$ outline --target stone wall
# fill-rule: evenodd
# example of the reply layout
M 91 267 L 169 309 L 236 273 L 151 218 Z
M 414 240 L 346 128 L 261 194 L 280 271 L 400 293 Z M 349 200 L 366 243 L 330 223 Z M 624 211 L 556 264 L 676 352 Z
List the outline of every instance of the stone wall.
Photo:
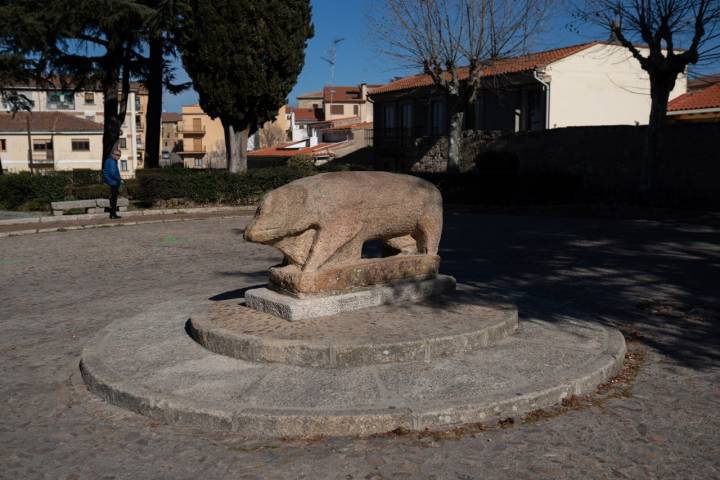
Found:
M 407 171 L 422 173 L 437 173 L 446 171 L 448 154 L 448 137 L 421 137 L 408 142 L 408 145 L 395 145 L 389 148 L 377 148 L 376 157 L 378 163 L 377 167 L 381 169 Z M 484 145 L 499 137 L 501 132 L 488 132 L 472 130 L 465 130 L 463 134 L 461 153 L 461 171 L 468 171 L 473 169 L 475 165 L 475 160 Z
M 576 176 L 586 190 L 593 191 L 607 199 L 614 194 L 623 197 L 636 190 L 639 183 L 643 154 L 646 127 L 628 126 L 604 126 L 600 127 L 572 127 L 545 131 L 502 136 L 484 145 L 475 159 L 476 169 L 482 171 L 492 167 L 500 159 L 519 174 L 562 174 Z M 658 187 L 665 192 L 688 199 L 705 199 L 720 203 L 720 123 L 703 124 L 679 124 L 666 127 L 662 150 L 663 154 L 657 168 Z

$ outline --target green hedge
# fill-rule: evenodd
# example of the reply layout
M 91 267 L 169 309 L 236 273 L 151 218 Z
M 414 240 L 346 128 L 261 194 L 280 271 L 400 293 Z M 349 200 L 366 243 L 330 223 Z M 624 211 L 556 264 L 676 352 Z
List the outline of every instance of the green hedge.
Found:
M 300 178 L 315 173 L 306 169 L 289 167 L 274 167 L 253 170 L 240 174 L 233 174 L 223 170 L 164 169 L 156 170 L 141 170 L 137 172 L 136 185 L 128 185 L 128 191 L 131 197 L 147 206 L 160 200 L 183 199 L 201 204 L 213 203 L 242 204 L 254 203 L 263 193 Z
M 67 194 L 67 190 L 71 183 L 70 177 L 63 175 L 35 175 L 25 172 L 20 173 L 0 175 L 0 208 L 7 209 L 35 209 L 47 207 L 50 202 L 64 200 Z
M 137 171 L 136 178 L 126 181 L 126 189 L 120 193 L 145 206 L 151 206 L 157 202 L 175 199 L 201 204 L 252 204 L 264 193 L 297 179 L 324 171 L 347 170 L 352 166 L 331 164 L 318 168 L 310 167 L 304 162 L 297 162 L 298 165 L 253 169 L 241 174 L 231 174 L 224 170 L 200 170 L 180 168 L 168 168 Z M 50 202 L 77 199 L 103 198 L 109 196 L 109 187 L 101 183 L 101 173 L 92 171 L 77 171 L 73 172 L 57 172 L 46 175 L 24 173 L 0 175 L 0 209 L 48 209 Z

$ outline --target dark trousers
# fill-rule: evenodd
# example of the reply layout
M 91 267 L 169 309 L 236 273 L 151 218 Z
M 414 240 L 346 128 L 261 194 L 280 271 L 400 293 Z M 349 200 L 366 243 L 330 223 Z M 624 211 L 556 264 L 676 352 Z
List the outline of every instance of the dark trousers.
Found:
M 109 201 L 110 205 L 110 216 L 112 217 L 116 215 L 117 213 L 117 200 L 118 196 L 119 186 L 111 186 L 111 193 Z

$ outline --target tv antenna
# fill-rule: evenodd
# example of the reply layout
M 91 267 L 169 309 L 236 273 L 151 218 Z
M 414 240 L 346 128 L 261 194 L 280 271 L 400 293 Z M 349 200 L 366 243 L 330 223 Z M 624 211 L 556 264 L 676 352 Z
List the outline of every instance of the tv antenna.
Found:
M 332 45 L 321 59 L 330 65 L 331 86 L 334 84 L 335 68 L 336 63 L 337 47 L 346 38 L 339 37 L 335 37 L 333 40 Z M 332 99 L 334 91 L 331 87 L 330 103 L 332 103 Z

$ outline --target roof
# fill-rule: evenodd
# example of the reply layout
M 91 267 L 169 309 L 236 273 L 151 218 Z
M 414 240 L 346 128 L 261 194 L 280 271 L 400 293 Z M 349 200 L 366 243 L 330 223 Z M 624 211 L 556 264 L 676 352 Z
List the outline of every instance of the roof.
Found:
M 7 88 L 14 89 L 50 90 L 73 91 L 78 84 L 75 79 L 69 76 L 55 76 L 45 79 L 34 79 L 24 83 L 19 83 Z M 102 87 L 100 82 L 94 82 L 88 81 L 82 87 L 78 89 L 78 92 L 102 92 Z M 142 83 L 138 82 L 129 82 L 130 91 L 145 95 L 149 92 Z
M 19 112 L 13 116 L 11 113 L 0 113 L 0 132 L 6 133 L 27 132 L 27 120 L 29 115 L 31 132 L 53 132 L 57 133 L 68 132 L 74 132 L 103 133 L 103 125 L 86 119 L 60 112 Z
M 324 132 L 342 132 L 355 129 L 372 129 L 373 125 L 373 122 L 361 122 L 329 128 L 324 130 Z
M 720 73 L 716 74 L 708 75 L 695 78 L 687 80 L 687 85 L 688 91 L 694 91 L 703 89 L 707 87 L 715 84 L 720 83 Z
M 264 157 L 289 158 L 299 154 L 316 155 L 330 154 L 329 148 L 338 144 L 336 143 L 320 143 L 313 147 L 291 148 L 286 148 L 293 143 L 288 143 L 278 146 L 255 150 L 247 153 L 248 157 Z
M 295 113 L 295 120 L 297 123 L 322 121 L 324 119 L 323 115 L 323 111 L 321 109 L 307 108 L 289 108 L 289 111 Z
M 671 112 L 693 110 L 698 110 L 720 108 L 720 82 L 704 89 L 684 94 L 674 99 L 668 103 L 668 111 Z
M 161 115 L 161 120 L 162 122 L 171 123 L 178 122 L 182 120 L 182 116 L 180 113 L 174 112 L 163 112 Z
M 323 98 L 323 91 L 314 91 L 316 92 L 311 92 L 307 93 L 297 96 L 298 99 L 306 99 Z
M 362 93 L 359 87 L 355 86 L 326 86 L 323 90 L 323 99 L 325 103 L 348 102 L 357 103 L 361 103 L 365 100 L 362 99 Z
M 591 47 L 603 43 L 595 41 L 556 49 L 538 52 L 520 56 L 496 60 L 488 67 L 483 70 L 482 76 L 487 77 L 529 71 L 544 67 Z M 427 73 L 401 78 L 371 90 L 369 94 L 377 94 L 429 86 L 433 85 L 433 80 Z M 469 67 L 463 67 L 457 70 L 461 81 L 467 79 L 469 74 Z

